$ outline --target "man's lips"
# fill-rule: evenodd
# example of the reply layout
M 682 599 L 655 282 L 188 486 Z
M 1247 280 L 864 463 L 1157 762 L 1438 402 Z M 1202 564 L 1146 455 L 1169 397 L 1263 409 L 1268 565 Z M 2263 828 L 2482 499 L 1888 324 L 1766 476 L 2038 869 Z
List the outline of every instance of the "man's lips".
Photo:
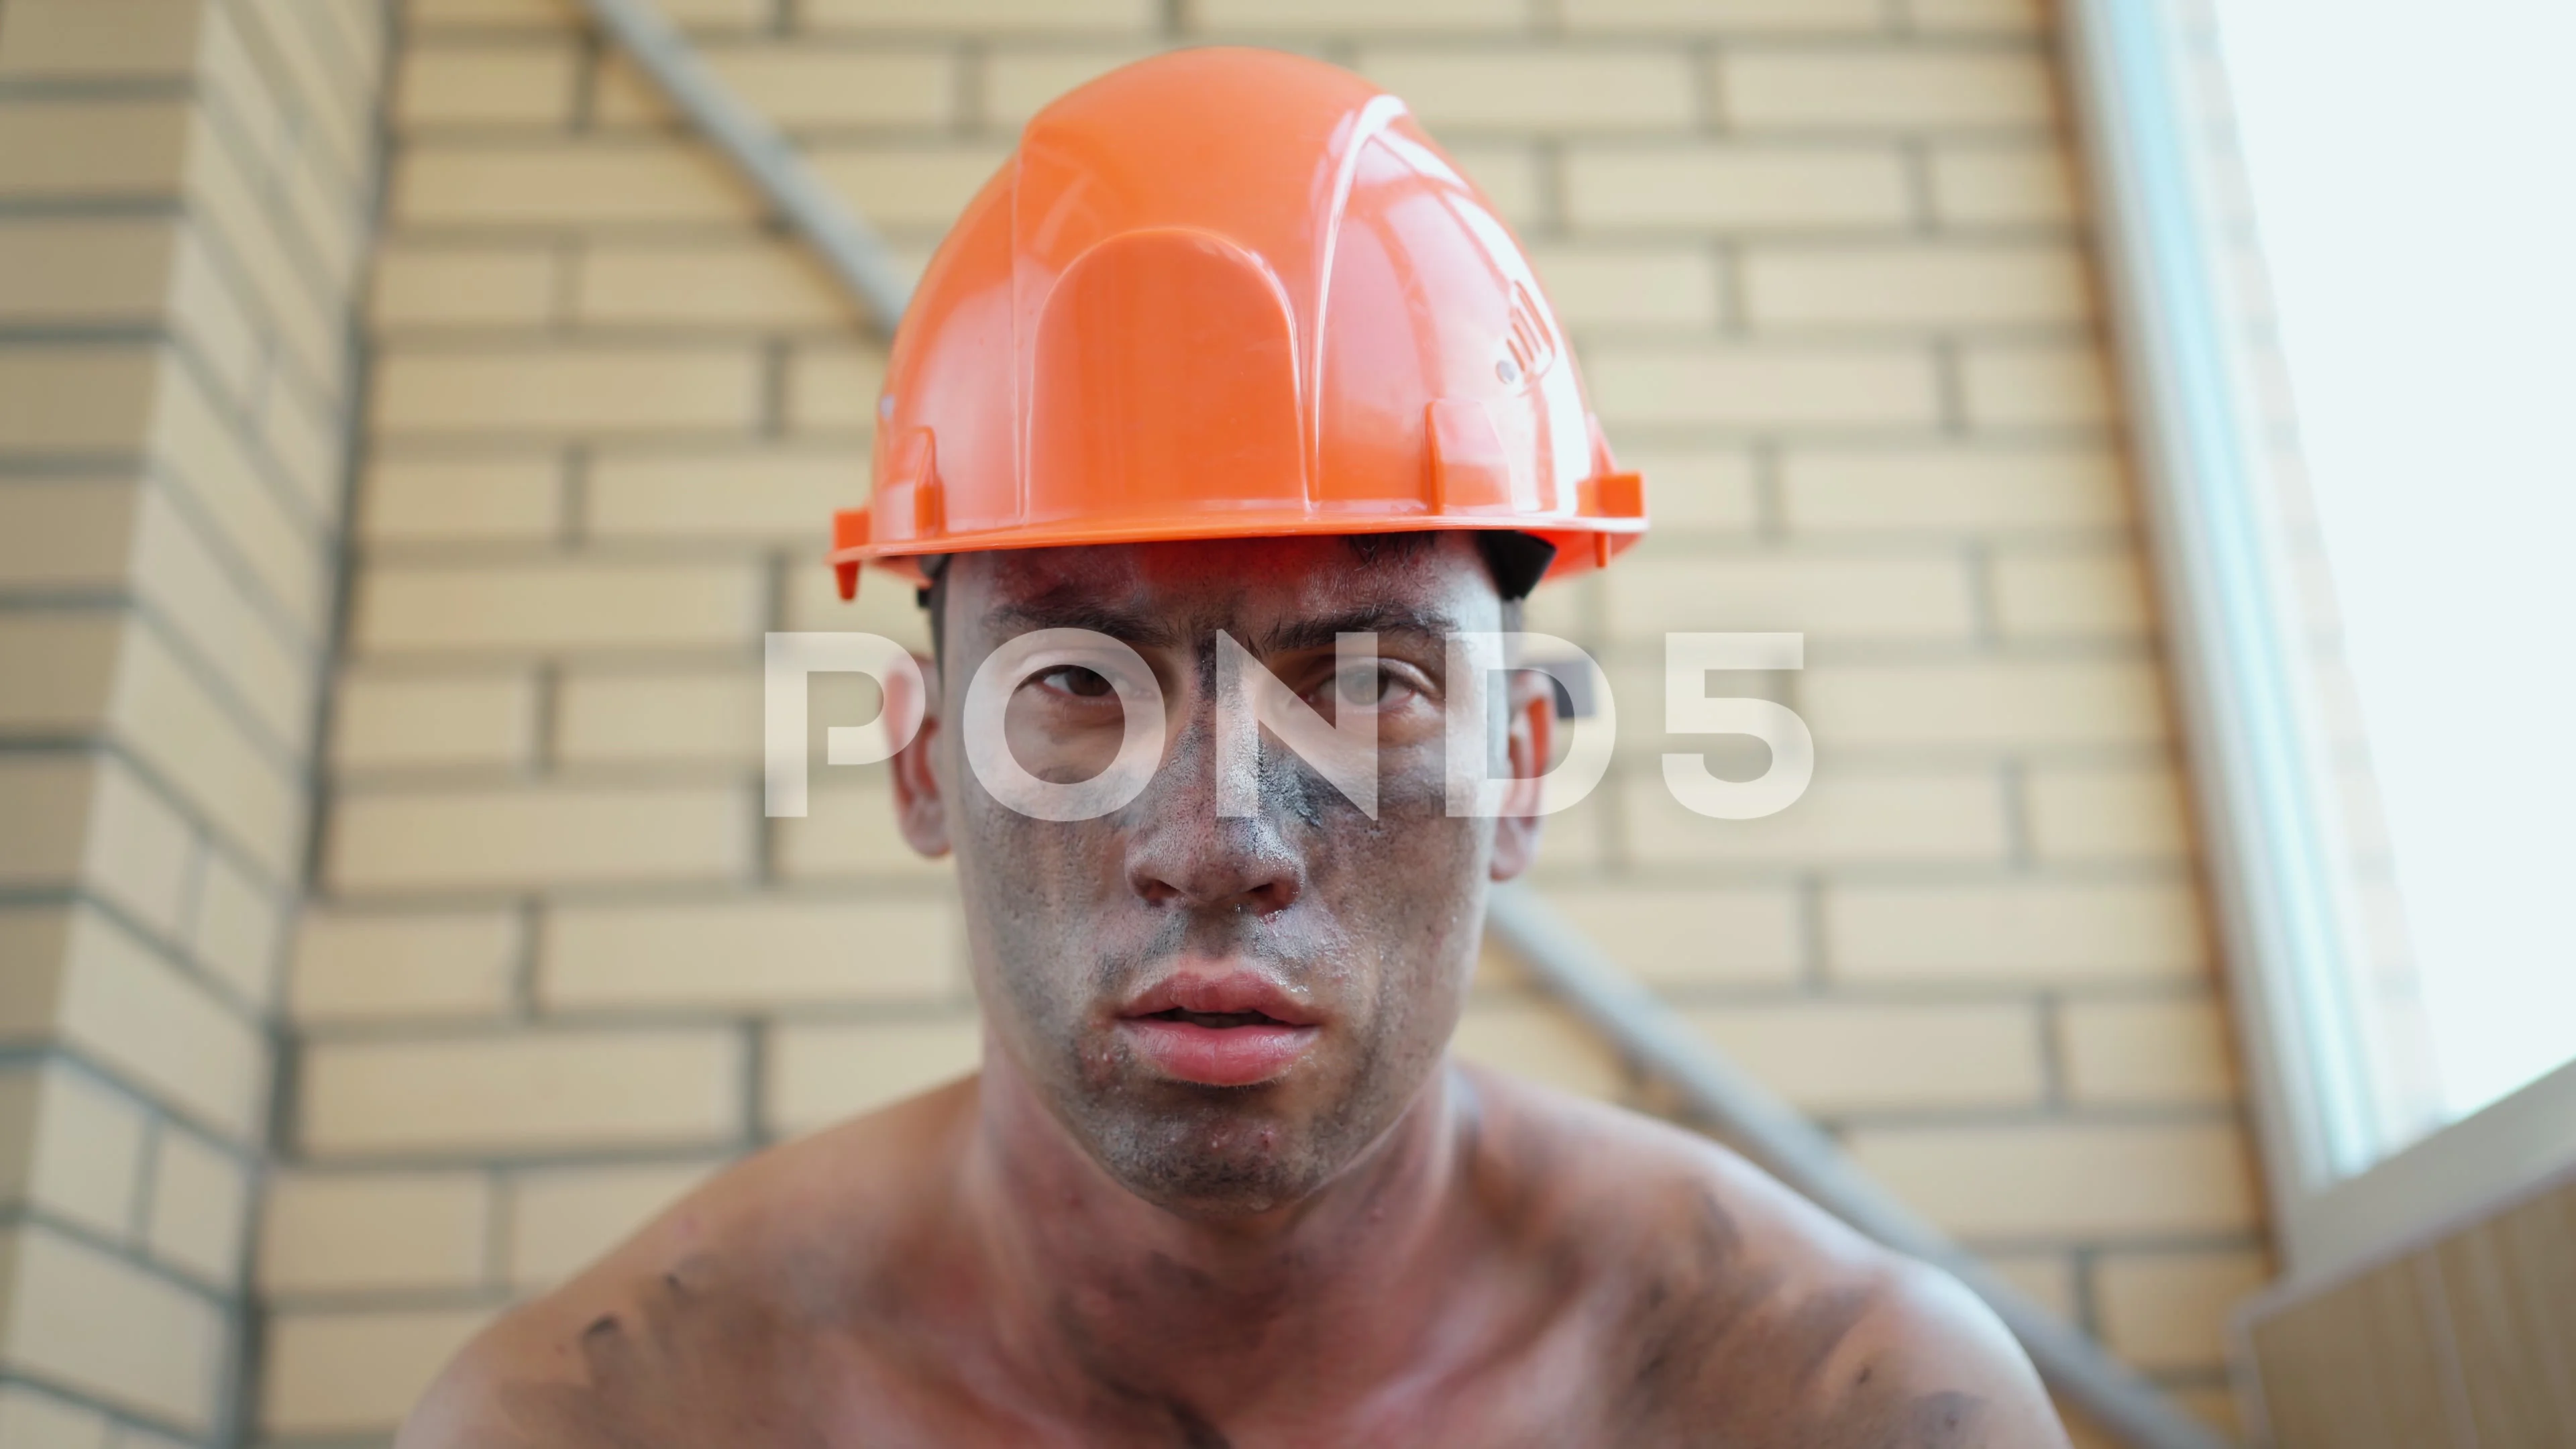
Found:
M 1185 971 L 1164 979 L 1128 1003 L 1119 1014 L 1116 1029 L 1141 1058 L 1166 1078 L 1211 1086 L 1248 1086 L 1278 1078 L 1311 1048 L 1322 1032 L 1316 1014 L 1281 985 L 1255 970 L 1232 968 L 1219 971 Z
M 1318 1015 L 1283 985 L 1256 969 L 1229 965 L 1214 969 L 1184 969 L 1164 977 L 1120 1008 L 1121 1019 L 1153 1017 L 1175 1012 L 1206 1017 L 1257 1016 L 1274 1023 L 1296 1026 L 1314 1025 Z

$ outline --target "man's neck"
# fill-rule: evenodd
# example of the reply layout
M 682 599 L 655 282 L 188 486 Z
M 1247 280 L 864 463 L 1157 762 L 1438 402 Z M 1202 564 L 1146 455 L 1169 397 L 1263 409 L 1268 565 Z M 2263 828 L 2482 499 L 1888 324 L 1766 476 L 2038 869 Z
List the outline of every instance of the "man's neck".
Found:
M 1481 1238 L 1469 1230 L 1462 1148 L 1472 1133 L 1472 1089 L 1442 1066 L 1385 1136 L 1321 1189 L 1294 1203 L 1243 1215 L 1189 1217 L 1140 1198 L 1098 1167 L 998 1051 L 989 1051 L 970 1145 L 963 1159 L 960 1221 L 973 1232 L 995 1328 L 1011 1360 L 1048 1379 L 1069 1373 L 1075 1389 L 1172 1398 L 1210 1416 L 1247 1410 L 1288 1377 L 1303 1400 L 1365 1394 L 1384 1365 L 1415 1360 L 1450 1297 L 1439 1285 L 1460 1282 L 1460 1261 Z

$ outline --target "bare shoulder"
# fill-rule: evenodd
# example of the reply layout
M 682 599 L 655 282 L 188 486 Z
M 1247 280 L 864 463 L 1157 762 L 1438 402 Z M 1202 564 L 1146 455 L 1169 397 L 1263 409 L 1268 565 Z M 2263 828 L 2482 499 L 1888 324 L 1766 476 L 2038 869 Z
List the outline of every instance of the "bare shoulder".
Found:
M 1811 1449 L 2064 1449 L 2066 1436 L 2025 1354 L 1987 1307 L 1947 1273 L 1877 1247 L 1714 1141 L 1650 1118 L 1467 1068 L 1484 1112 L 1479 1152 L 1529 1216 L 1535 1251 L 1579 1252 L 1590 1318 L 1605 1326 L 1596 1347 L 1605 1380 L 1620 1387 L 1608 1406 L 1622 1444 L 1743 1442 Z
M 958 1083 L 749 1158 L 706 1182 L 575 1279 L 506 1313 L 459 1352 L 408 1416 L 396 1449 L 578 1449 L 738 1442 L 803 1443 L 799 1427 L 828 1420 L 832 1405 L 806 1401 L 824 1384 L 851 1382 L 845 1358 L 864 1336 L 850 1317 L 884 1262 L 898 1257 L 926 1211 L 915 1186 L 941 1175 L 929 1169 L 972 1099 L 972 1082 Z

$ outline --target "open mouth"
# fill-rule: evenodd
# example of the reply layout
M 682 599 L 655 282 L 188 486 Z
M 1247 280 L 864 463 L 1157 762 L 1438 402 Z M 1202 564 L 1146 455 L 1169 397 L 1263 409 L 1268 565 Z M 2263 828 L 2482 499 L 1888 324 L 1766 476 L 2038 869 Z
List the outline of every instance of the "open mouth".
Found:
M 1314 1047 L 1324 1032 L 1310 1008 L 1285 986 L 1254 970 L 1185 970 L 1133 998 L 1118 1019 L 1119 1034 L 1144 1065 L 1167 1080 L 1210 1086 L 1245 1087 L 1272 1081 L 1284 1075 Z
M 1265 1026 L 1289 1026 L 1294 1025 L 1258 1011 L 1206 1012 L 1187 1011 L 1176 1007 L 1143 1015 L 1132 1019 L 1176 1022 L 1205 1028 L 1220 1029 Z

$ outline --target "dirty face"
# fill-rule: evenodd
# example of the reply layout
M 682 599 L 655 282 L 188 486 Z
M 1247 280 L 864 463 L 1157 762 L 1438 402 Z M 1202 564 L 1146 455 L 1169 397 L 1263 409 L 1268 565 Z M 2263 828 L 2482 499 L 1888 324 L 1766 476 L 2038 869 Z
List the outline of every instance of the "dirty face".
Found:
M 1140 1197 L 1195 1216 L 1266 1211 L 1313 1193 L 1387 1131 L 1427 1082 L 1455 1025 L 1479 941 L 1486 883 L 1518 872 L 1535 846 L 1533 818 L 1451 818 L 1443 791 L 1446 717 L 1475 687 L 1448 677 L 1447 635 L 1504 628 L 1502 605 L 1484 559 L 1460 534 L 1393 540 L 1238 540 L 961 554 L 946 579 L 940 706 L 895 771 L 903 826 L 917 848 L 955 850 L 975 975 L 1001 1071 L 1016 1072 L 1092 1159 Z M 961 727 L 970 679 L 994 652 L 1036 629 L 1090 629 L 1129 646 L 1162 694 L 1166 720 L 1158 767 L 1133 801 L 1097 819 L 1047 820 L 1011 808 L 968 765 Z M 1248 819 L 1219 813 L 1219 631 L 1327 722 L 1374 715 L 1377 754 L 1375 819 L 1263 728 Z M 1126 725 L 1114 657 L 1046 657 L 988 685 L 1009 690 L 1001 718 L 1012 757 L 1037 780 L 1068 783 L 1098 776 L 1118 754 Z M 1486 733 L 1501 774 L 1534 775 L 1548 743 L 1544 692 L 1532 675 L 1499 677 Z M 1374 633 L 1374 662 L 1339 665 L 1336 635 Z M 1505 808 L 1527 812 L 1536 790 L 1524 781 Z

